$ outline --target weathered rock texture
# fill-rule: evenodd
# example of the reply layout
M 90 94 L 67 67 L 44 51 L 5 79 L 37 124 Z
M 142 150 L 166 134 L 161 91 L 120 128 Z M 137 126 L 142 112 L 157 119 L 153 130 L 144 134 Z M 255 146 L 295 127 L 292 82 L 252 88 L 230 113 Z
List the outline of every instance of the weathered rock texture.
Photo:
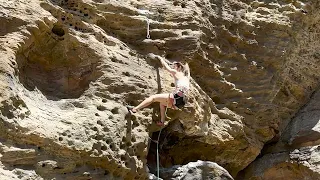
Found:
M 152 122 L 158 119 L 158 106 L 153 109 L 147 108 L 131 117 L 127 115 L 126 104 L 136 105 L 151 94 L 172 91 L 172 77 L 146 56 L 150 52 L 161 55 L 172 61 L 176 60 L 190 63 L 192 83 L 189 103 L 182 111 L 169 110 L 167 127 L 162 131 L 160 144 L 161 166 L 168 167 L 179 164 L 183 165 L 195 160 L 215 161 L 235 176 L 257 158 L 265 143 L 276 142 L 291 119 L 308 100 L 319 84 L 319 2 L 315 0 L 309 1 L 277 0 L 272 1 L 232 0 L 225 1 L 215 0 L 162 0 L 158 1 L 140 0 L 123 1 L 103 0 L 0 0 L 0 79 L 0 110 L 1 164 L 3 176 L 10 178 L 53 179 L 148 179 L 147 164 L 154 166 L 154 145 L 148 137 L 160 129 Z M 308 133 L 293 128 L 290 143 L 300 143 Z M 314 170 L 312 165 L 301 168 L 301 174 Z M 150 39 L 146 38 L 147 22 L 150 22 Z M 312 146 L 317 146 L 317 132 L 312 139 Z M 306 123 L 302 128 L 308 131 L 312 128 Z M 274 149 L 283 148 L 283 144 Z M 311 155 L 315 148 L 310 148 Z
M 182 166 L 177 165 L 172 167 L 171 168 L 162 170 L 161 175 L 162 179 L 177 179 L 186 180 L 190 179 L 197 180 L 209 179 L 222 180 L 233 180 L 232 176 L 223 168 L 217 164 L 212 162 L 202 161 L 199 161 L 195 162 L 191 162 L 183 166 Z
M 251 164 L 237 179 L 266 180 L 279 180 L 284 179 L 297 180 L 304 179 L 309 180 L 313 180 L 320 179 L 319 168 L 319 146 L 314 146 L 312 147 L 306 147 L 287 152 L 271 153 L 264 156 Z
M 307 16 L 301 19 L 301 24 L 295 23 L 293 27 L 297 28 L 295 39 L 299 44 L 293 48 L 291 59 L 285 65 L 285 74 L 291 74 L 290 81 L 294 80 L 301 83 L 295 87 L 300 96 L 310 97 L 309 102 L 300 109 L 281 133 L 281 135 L 275 138 L 267 144 L 261 154 L 263 156 L 253 163 L 244 171 L 239 175 L 238 179 L 320 179 L 318 146 L 319 144 L 319 114 L 318 109 L 319 103 L 319 77 L 315 71 L 319 68 L 318 63 L 319 59 L 318 55 L 319 47 L 319 33 L 320 29 L 317 26 L 320 17 L 318 11 L 320 6 L 319 2 L 311 1 L 308 6 Z M 307 90 L 303 91 L 298 90 L 303 86 L 307 86 Z M 287 105 L 292 104 L 293 101 L 288 99 Z M 306 94 L 305 92 L 314 92 L 311 96 Z M 291 86 L 295 83 L 290 83 Z M 299 103 L 304 103 L 304 100 Z M 282 76 L 288 78 L 282 74 Z

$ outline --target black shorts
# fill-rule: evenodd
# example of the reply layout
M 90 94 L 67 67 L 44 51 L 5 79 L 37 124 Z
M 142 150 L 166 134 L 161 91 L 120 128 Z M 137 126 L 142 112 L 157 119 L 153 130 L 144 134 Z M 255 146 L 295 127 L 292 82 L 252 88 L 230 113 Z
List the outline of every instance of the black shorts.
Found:
M 186 103 L 186 97 L 182 92 L 182 96 L 181 93 L 181 92 L 179 93 L 173 93 L 174 103 L 174 105 L 180 109 L 183 108 Z

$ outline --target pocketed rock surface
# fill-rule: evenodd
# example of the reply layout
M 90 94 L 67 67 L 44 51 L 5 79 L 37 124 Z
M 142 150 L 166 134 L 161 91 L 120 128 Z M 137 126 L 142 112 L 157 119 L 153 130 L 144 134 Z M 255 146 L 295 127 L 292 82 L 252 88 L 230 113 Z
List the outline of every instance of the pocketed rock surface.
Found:
M 197 180 L 207 179 L 224 180 L 233 180 L 232 176 L 223 168 L 216 163 L 206 161 L 202 161 L 198 160 L 197 162 L 191 162 L 187 164 L 182 166 L 178 165 L 176 165 L 170 168 L 162 170 L 161 175 L 164 179 L 177 179 L 186 180 L 190 179 Z
M 174 89 L 171 76 L 161 68 L 159 62 L 148 58 L 147 53 L 153 53 L 164 57 L 171 61 L 189 62 L 191 70 L 191 87 L 188 104 L 181 110 L 168 110 L 166 126 L 160 133 L 160 165 L 166 168 L 200 160 L 217 163 L 228 171 L 234 178 L 241 171 L 247 179 L 256 177 L 253 170 L 243 170 L 254 161 L 259 167 L 259 158 L 273 157 L 277 162 L 298 162 L 301 152 L 316 153 L 318 144 L 317 113 L 305 116 L 300 108 L 312 101 L 313 95 L 319 85 L 319 2 L 315 0 L 307 1 L 276 0 L 272 1 L 232 0 L 225 1 L 215 0 L 162 0 L 158 1 L 142 0 L 119 1 L 105 0 L 0 0 L 0 105 L 1 118 L 0 125 L 0 172 L 3 179 L 145 179 L 155 172 L 155 143 L 150 140 L 160 128 L 153 123 L 159 119 L 159 109 L 156 103 L 131 116 L 127 112 L 126 105 L 136 105 L 149 96 L 156 93 L 169 93 Z M 288 168 L 288 174 L 313 172 L 312 177 L 318 177 L 318 163 L 313 164 L 306 160 L 309 164 L 300 169 Z M 263 178 L 280 177 L 271 165 L 258 175 Z M 286 155 L 282 157 L 267 155 L 282 152 Z M 296 121 L 300 118 L 309 119 L 313 122 Z M 146 38 L 148 23 L 150 38 Z M 270 172 L 272 176 L 262 175 Z

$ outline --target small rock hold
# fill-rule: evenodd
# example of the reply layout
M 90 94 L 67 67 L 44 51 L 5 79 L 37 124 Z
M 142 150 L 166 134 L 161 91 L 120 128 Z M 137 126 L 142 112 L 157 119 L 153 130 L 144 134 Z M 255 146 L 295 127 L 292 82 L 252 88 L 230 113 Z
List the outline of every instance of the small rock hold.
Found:
M 302 13 L 307 14 L 308 12 L 302 9 L 301 11 Z
M 103 111 L 107 109 L 105 108 L 107 107 L 101 105 L 97 106 L 97 108 L 99 111 Z
M 83 175 L 88 176 L 90 176 L 90 172 L 84 172 Z
M 130 73 L 128 72 L 124 72 L 122 73 L 126 76 L 130 76 Z
M 55 25 L 52 29 L 52 33 L 53 33 L 61 37 L 65 35 L 65 32 L 61 26 Z

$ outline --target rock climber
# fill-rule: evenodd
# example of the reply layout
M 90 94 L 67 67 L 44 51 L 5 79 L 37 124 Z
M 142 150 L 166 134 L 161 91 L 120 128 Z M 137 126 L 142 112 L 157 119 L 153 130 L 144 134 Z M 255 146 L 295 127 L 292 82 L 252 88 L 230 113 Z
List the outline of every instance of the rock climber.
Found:
M 171 74 L 175 81 L 175 90 L 171 93 L 156 94 L 151 96 L 147 98 L 143 101 L 137 106 L 135 107 L 127 106 L 128 110 L 131 114 L 135 113 L 141 109 L 146 107 L 153 103 L 154 102 L 159 102 L 160 104 L 160 121 L 157 121 L 157 125 L 162 126 L 164 125 L 165 118 L 166 108 L 173 108 L 171 109 L 181 108 L 186 104 L 187 100 L 187 93 L 189 89 L 190 83 L 190 70 L 187 62 L 184 66 L 182 63 L 178 62 L 174 62 L 172 63 L 172 67 L 167 63 L 165 59 L 160 56 L 150 53 L 149 56 L 152 59 L 159 59 L 163 67 Z

